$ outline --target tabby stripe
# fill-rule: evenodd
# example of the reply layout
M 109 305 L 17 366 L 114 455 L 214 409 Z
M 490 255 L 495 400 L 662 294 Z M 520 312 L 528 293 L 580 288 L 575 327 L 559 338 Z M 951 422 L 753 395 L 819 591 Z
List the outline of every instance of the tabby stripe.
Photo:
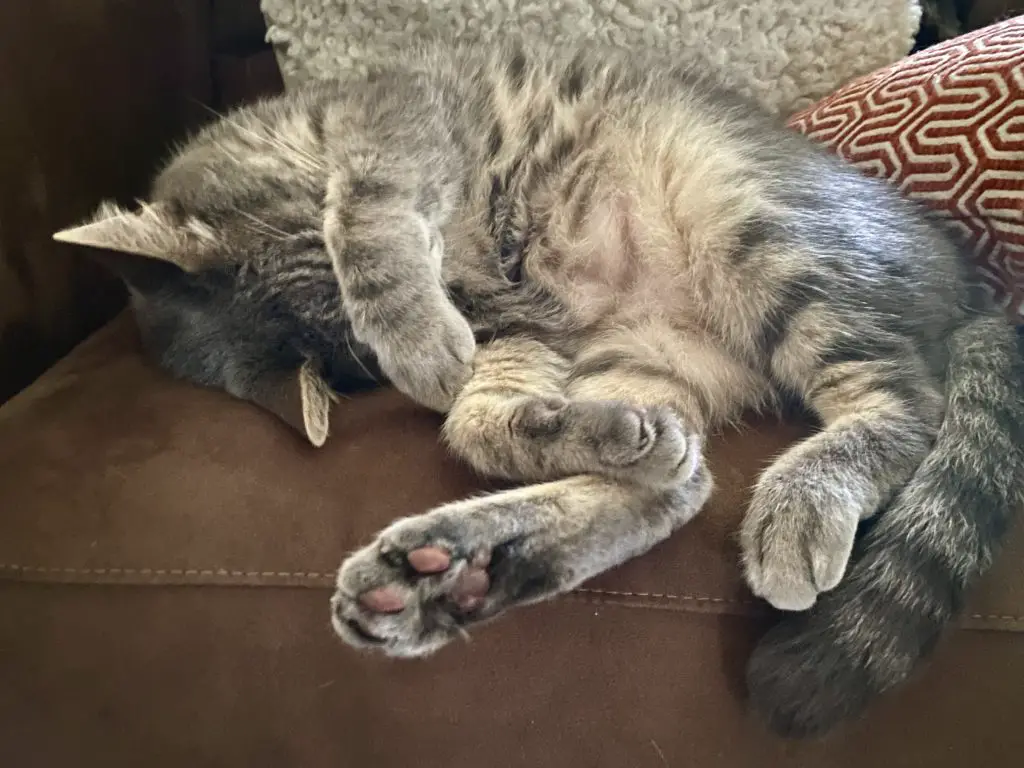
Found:
M 893 405 L 911 413 L 916 412 L 918 407 L 929 400 L 929 386 L 907 370 L 915 364 L 905 359 L 892 361 L 873 361 L 837 363 L 826 367 L 816 376 L 816 380 L 806 393 L 806 397 L 812 400 L 855 380 L 875 392 L 887 394 L 893 401 Z
M 756 215 L 748 218 L 740 225 L 737 244 L 729 253 L 727 257 L 732 264 L 739 265 L 746 263 L 755 252 L 772 242 L 781 242 L 785 234 L 781 225 L 762 215 Z
M 822 363 L 827 366 L 847 362 L 859 362 L 888 360 L 896 362 L 913 354 L 912 349 L 905 338 L 892 334 L 870 333 L 856 337 L 845 335 L 835 340 L 821 356 Z
M 581 95 L 584 85 L 585 78 L 581 58 L 581 53 L 577 52 L 573 57 L 562 77 L 559 84 L 559 94 L 560 98 L 568 102 L 576 101 Z
M 352 180 L 350 190 L 351 197 L 357 202 L 378 202 L 396 196 L 400 191 L 397 185 L 383 179 L 365 176 L 361 176 Z
M 757 337 L 759 347 L 765 356 L 771 358 L 788 335 L 790 327 L 795 318 L 816 303 L 826 300 L 828 296 L 826 282 L 820 274 L 807 272 L 785 283 L 779 301 L 767 312 Z
M 568 230 L 571 237 L 577 237 L 592 207 L 598 181 L 596 173 L 591 173 L 586 175 L 579 184 L 576 193 L 567 202 L 570 212 L 569 226 Z
M 539 143 L 541 137 L 551 126 L 553 118 L 553 106 L 549 101 L 536 113 L 529 120 L 527 132 L 527 146 L 532 149 Z
M 485 157 L 486 161 L 491 161 L 495 159 L 501 150 L 504 143 L 503 132 L 500 123 L 496 121 L 492 126 L 488 135 L 487 150 Z
M 525 55 L 521 48 L 517 46 L 513 54 L 506 65 L 506 73 L 511 92 L 515 94 L 522 90 L 525 82 L 525 74 L 527 63 Z
M 711 402 L 706 393 L 671 370 L 634 358 L 626 353 L 616 350 L 612 350 L 585 357 L 574 364 L 569 376 L 570 382 L 614 374 L 631 377 L 642 377 L 670 382 L 676 387 L 690 395 L 696 400 L 702 414 L 708 414 L 712 411 Z

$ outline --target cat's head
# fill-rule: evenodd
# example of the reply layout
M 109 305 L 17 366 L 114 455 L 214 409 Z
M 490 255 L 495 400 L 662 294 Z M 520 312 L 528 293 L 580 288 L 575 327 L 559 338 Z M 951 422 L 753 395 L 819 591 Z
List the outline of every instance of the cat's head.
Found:
M 149 201 L 129 210 L 107 203 L 83 224 L 57 233 L 56 240 L 99 249 L 96 254 L 127 283 L 147 354 L 172 375 L 200 385 L 217 388 L 268 409 L 305 434 L 314 445 L 321 445 L 327 437 L 327 418 L 334 391 L 370 386 L 379 375 L 369 350 L 355 342 L 341 306 L 340 290 L 322 236 L 322 185 L 318 170 L 297 156 L 245 144 L 246 135 L 222 125 L 197 137 L 158 175 Z

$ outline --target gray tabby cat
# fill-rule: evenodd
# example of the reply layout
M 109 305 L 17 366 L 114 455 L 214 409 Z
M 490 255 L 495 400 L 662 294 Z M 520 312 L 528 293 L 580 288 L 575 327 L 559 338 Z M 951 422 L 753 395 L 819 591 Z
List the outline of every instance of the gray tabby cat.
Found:
M 798 400 L 820 418 L 822 430 L 779 457 L 761 476 L 741 531 L 742 559 L 750 588 L 777 608 L 800 612 L 768 634 L 749 663 L 752 703 L 780 733 L 820 733 L 908 675 L 956 614 L 965 591 L 988 567 L 1013 513 L 1024 501 L 1024 370 L 1011 328 L 970 288 L 960 250 L 918 207 L 832 158 L 720 87 L 701 65 L 608 51 L 478 50 L 429 45 L 365 76 L 320 85 L 232 113 L 190 140 L 158 176 L 149 202 L 132 212 L 105 205 L 91 222 L 57 239 L 133 254 L 120 262 L 149 350 L 171 374 L 262 404 L 322 444 L 333 390 L 382 375 L 423 405 L 447 413 L 443 439 L 481 473 L 537 484 L 452 504 L 395 522 L 341 566 L 332 603 L 335 630 L 350 644 L 396 656 L 423 656 L 505 609 L 553 597 L 657 544 L 699 512 L 712 488 L 700 449 L 705 434 L 751 410 Z M 883 510 L 855 550 L 858 525 Z

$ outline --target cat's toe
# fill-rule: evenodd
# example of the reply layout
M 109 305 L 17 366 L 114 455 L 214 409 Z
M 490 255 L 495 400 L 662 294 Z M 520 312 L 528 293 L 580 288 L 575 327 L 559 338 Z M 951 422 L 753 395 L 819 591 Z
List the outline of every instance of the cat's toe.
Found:
M 546 398 L 536 397 L 528 400 L 519 408 L 510 426 L 513 431 L 528 438 L 554 438 L 565 429 L 566 417 L 572 414 L 568 401 L 563 398 L 553 397 Z
M 388 614 L 401 612 L 407 606 L 408 598 L 401 591 L 393 586 L 385 586 L 373 589 L 358 596 L 357 599 L 364 609 L 374 614 Z
M 579 412 L 579 422 L 592 424 L 587 438 L 597 446 L 599 462 L 604 470 L 629 480 L 657 487 L 676 485 L 689 479 L 697 469 L 701 459 L 699 442 L 689 434 L 674 411 L 665 407 L 638 407 L 615 401 L 573 404 L 572 408 Z
M 632 444 L 632 452 L 628 459 L 619 462 L 619 474 L 626 479 L 653 487 L 671 487 L 684 483 L 692 477 L 701 465 L 702 458 L 699 438 L 689 433 L 673 410 L 666 407 L 648 407 L 641 409 L 629 409 L 638 425 L 631 427 L 637 435 Z
M 473 373 L 472 362 L 475 350 L 475 337 L 468 323 L 452 309 L 423 341 L 418 353 L 419 358 L 427 367 L 427 375 L 419 378 L 416 384 L 421 388 L 421 402 L 440 412 L 446 412 Z
M 418 574 L 434 574 L 446 571 L 451 566 L 451 556 L 449 552 L 439 547 L 433 546 L 426 546 L 410 550 L 406 556 L 406 561 Z
M 686 429 L 675 412 L 668 408 L 647 408 L 647 416 L 653 426 L 655 436 L 653 447 L 643 462 L 644 468 L 654 482 L 660 481 L 663 485 L 674 485 L 689 480 L 701 466 L 702 456 L 700 440 Z
M 331 622 L 336 634 L 349 645 L 356 648 L 380 650 L 390 654 L 390 649 L 403 634 L 403 626 L 408 620 L 402 616 L 408 605 L 404 600 L 399 603 L 390 603 L 386 606 L 379 604 L 372 592 L 365 595 L 351 595 L 339 590 L 331 599 Z M 376 591 L 384 591 L 384 587 Z
M 475 567 L 467 567 L 460 574 L 453 583 L 447 596 L 463 614 L 471 614 L 483 605 L 490 588 L 490 577 L 485 568 Z
M 331 621 L 336 633 L 347 643 L 356 648 L 381 650 L 385 652 L 411 634 L 409 625 L 415 620 L 413 609 L 416 597 L 411 585 L 405 582 L 399 569 L 379 558 L 372 547 L 356 553 L 343 564 L 338 575 L 335 592 L 331 601 Z
M 384 374 L 394 386 L 420 404 L 440 413 L 446 413 L 473 373 L 473 360 L 475 349 L 475 338 L 469 324 L 453 308 L 441 306 L 433 322 L 409 331 L 408 337 L 400 340 L 392 339 L 388 345 L 379 344 L 376 350 L 379 364 Z
M 585 443 L 591 443 L 596 449 L 598 462 L 606 468 L 625 468 L 633 466 L 652 450 L 657 436 L 656 427 L 644 409 L 616 401 L 572 402 L 568 418 L 574 421 L 581 440 Z
M 763 565 L 758 578 L 748 571 L 747 579 L 752 592 L 757 596 L 765 600 L 775 608 L 784 611 L 804 611 L 812 607 L 817 600 L 818 590 L 812 579 L 776 562 Z

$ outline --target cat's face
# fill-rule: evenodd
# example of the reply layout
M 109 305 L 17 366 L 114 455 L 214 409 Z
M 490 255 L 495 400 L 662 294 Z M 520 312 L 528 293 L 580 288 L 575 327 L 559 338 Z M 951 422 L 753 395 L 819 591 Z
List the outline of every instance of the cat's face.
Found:
M 371 386 L 379 375 L 369 350 L 355 342 L 341 306 L 339 287 L 322 238 L 322 189 L 312 168 L 298 168 L 286 157 L 266 152 L 242 156 L 222 132 L 202 135 L 179 154 L 156 180 L 150 201 L 133 212 L 105 203 L 89 222 L 56 235 L 57 240 L 103 249 L 103 258 L 127 283 L 148 355 L 174 376 L 222 390 L 270 410 L 303 432 L 318 446 L 326 437 L 331 391 Z

